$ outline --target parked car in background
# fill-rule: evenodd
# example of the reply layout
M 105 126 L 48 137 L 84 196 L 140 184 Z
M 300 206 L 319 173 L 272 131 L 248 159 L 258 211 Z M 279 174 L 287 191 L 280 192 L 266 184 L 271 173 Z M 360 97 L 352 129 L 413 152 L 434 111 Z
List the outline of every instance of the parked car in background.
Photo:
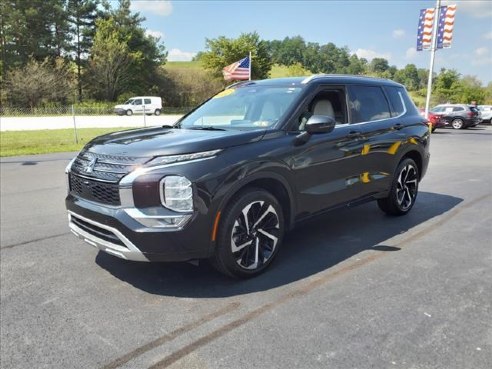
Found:
M 443 120 L 441 116 L 431 111 L 429 111 L 428 116 L 429 126 L 431 127 L 431 131 L 434 132 L 437 128 L 441 128 L 446 127 L 447 123 L 447 122 Z M 419 109 L 420 113 L 424 118 L 425 116 L 425 110 L 423 109 Z
M 329 210 L 375 200 L 382 211 L 391 215 L 406 215 L 415 204 L 419 184 L 428 168 L 430 135 L 426 119 L 421 117 L 403 86 L 392 81 L 354 76 L 324 75 L 305 78 L 291 78 L 241 82 L 230 86 L 185 116 L 173 126 L 163 126 L 112 133 L 93 139 L 67 167 L 68 193 L 66 200 L 70 228 L 75 235 L 95 247 L 114 256 L 134 261 L 185 261 L 208 258 L 220 272 L 237 277 L 251 277 L 264 271 L 279 252 L 285 232 L 306 219 Z
M 152 115 L 150 114 L 160 115 L 162 110 L 162 101 L 161 97 L 149 96 L 140 96 L 136 97 L 131 98 L 123 104 L 114 106 L 114 112 L 119 115 L 126 115 L 130 116 L 134 114 L 144 114 Z
M 441 104 L 431 109 L 431 112 L 441 117 L 441 119 L 455 129 L 465 129 L 469 127 L 474 127 L 481 122 L 481 116 L 480 112 L 476 107 L 472 105 L 462 104 Z
M 491 118 L 492 120 L 492 105 L 480 105 L 479 104 L 478 109 L 481 113 L 482 122 L 485 122 L 490 124 L 492 123 Z

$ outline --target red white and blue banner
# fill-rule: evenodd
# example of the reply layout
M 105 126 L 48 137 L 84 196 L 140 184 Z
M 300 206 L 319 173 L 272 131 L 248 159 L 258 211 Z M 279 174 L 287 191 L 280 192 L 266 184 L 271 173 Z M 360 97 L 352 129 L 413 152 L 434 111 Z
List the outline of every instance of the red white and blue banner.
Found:
M 456 5 L 449 5 L 447 6 L 441 6 L 439 10 L 438 19 L 437 41 L 436 48 L 449 48 L 451 45 L 453 35 L 454 21 L 456 10 Z M 435 12 L 435 8 L 429 8 L 427 9 L 421 9 L 419 18 L 417 38 L 417 51 L 427 50 L 431 50 L 433 43 L 434 45 L 433 36 L 433 31 Z
M 429 8 L 427 9 L 421 9 L 420 14 L 418 27 L 417 42 L 417 51 L 430 50 L 432 45 L 432 34 L 434 21 L 434 17 L 435 9 L 433 8 Z
M 440 11 L 439 26 L 437 36 L 437 48 L 447 48 L 451 47 L 453 35 L 454 22 L 456 10 L 456 5 L 450 5 L 448 6 L 441 6 Z

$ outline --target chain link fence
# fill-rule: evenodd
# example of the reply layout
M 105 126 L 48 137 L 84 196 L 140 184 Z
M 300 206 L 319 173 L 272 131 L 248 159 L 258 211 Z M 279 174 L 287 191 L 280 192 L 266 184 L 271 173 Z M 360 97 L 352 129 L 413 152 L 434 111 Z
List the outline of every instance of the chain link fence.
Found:
M 111 115 L 115 115 L 114 108 L 113 106 L 100 106 L 88 107 L 73 105 L 65 105 L 67 106 L 47 107 L 14 107 L 4 106 L 0 107 L 0 116 L 9 117 L 20 117 L 27 116 L 25 117 L 46 116 L 62 116 L 64 115 L 69 116 L 73 115 L 78 116 L 90 116 Z M 161 113 L 162 114 L 169 114 L 178 115 L 185 114 L 191 110 L 191 107 L 163 107 Z M 148 115 L 152 115 L 149 111 Z

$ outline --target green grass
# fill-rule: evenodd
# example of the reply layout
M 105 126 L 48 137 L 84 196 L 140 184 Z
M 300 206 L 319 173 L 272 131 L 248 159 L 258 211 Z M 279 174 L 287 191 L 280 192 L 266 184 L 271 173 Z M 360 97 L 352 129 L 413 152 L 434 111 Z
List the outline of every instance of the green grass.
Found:
M 168 60 L 164 66 L 165 69 L 170 69 L 168 70 L 177 69 L 195 69 L 199 70 L 203 68 L 200 62 L 198 61 L 189 61 L 185 62 L 177 61 L 173 61 L 169 62 Z
M 77 130 L 79 144 L 75 143 L 74 133 L 73 129 L 46 130 L 28 131 L 12 131 L 0 132 L 0 157 L 24 155 L 74 151 L 78 151 L 88 142 L 95 137 L 106 133 L 123 130 L 128 128 L 88 128 Z

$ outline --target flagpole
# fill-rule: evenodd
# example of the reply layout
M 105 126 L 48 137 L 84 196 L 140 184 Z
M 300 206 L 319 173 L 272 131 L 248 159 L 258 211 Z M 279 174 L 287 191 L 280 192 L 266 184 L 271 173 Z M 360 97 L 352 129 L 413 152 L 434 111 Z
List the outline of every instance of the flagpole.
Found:
M 440 9 L 440 5 L 441 1 L 437 0 L 434 15 L 433 33 L 431 49 L 431 55 L 429 72 L 427 88 L 427 92 L 425 110 L 425 116 L 428 120 L 431 94 L 432 86 L 433 73 L 435 54 L 437 46 L 437 30 L 439 25 Z
M 249 55 L 249 79 L 247 80 L 251 81 L 251 77 L 252 63 L 252 54 L 250 50 Z

